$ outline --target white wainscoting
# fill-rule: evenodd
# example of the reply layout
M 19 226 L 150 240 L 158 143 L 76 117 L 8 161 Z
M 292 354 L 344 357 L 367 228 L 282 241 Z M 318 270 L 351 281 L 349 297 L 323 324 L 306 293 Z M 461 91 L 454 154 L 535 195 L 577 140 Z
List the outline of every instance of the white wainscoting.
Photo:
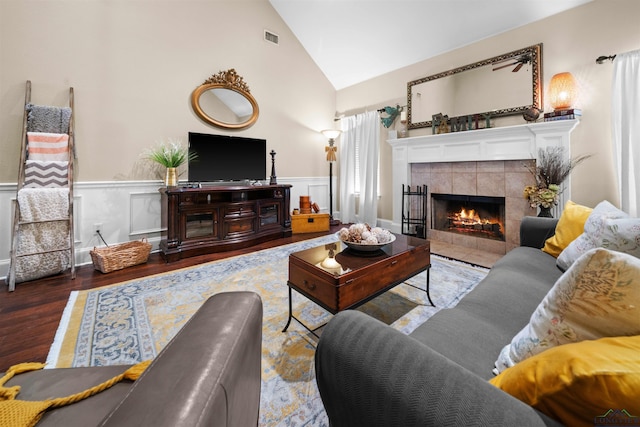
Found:
M 76 258 L 76 265 L 91 263 L 89 251 L 95 247 L 104 245 L 95 233 L 95 224 L 101 224 L 102 234 L 109 245 L 145 238 L 153 245 L 153 251 L 157 251 L 160 240 L 161 226 L 160 181 L 109 181 L 107 182 L 78 182 L 74 184 L 74 223 Z M 329 212 L 329 181 L 328 177 L 292 177 L 278 178 L 278 184 L 291 184 L 291 209 L 298 207 L 300 195 L 309 195 L 312 201 L 319 204 L 322 212 Z M 15 184 L 0 184 L 0 277 L 5 278 L 9 265 L 11 238 L 11 229 L 16 189 Z

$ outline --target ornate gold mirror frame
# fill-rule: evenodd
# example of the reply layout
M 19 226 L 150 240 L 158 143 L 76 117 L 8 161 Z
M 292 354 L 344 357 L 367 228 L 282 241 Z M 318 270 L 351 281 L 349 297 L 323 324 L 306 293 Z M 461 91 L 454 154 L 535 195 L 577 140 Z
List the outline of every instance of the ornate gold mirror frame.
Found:
M 487 114 L 490 118 L 520 114 L 531 108 L 543 109 L 542 80 L 542 43 L 535 45 L 409 82 L 407 88 L 408 129 L 432 127 L 432 115 L 440 113 L 460 117 L 476 116 L 481 117 Z M 526 70 L 530 67 L 531 77 L 522 80 L 524 87 L 511 87 L 506 84 L 507 80 Z M 487 94 L 484 98 L 498 102 L 487 105 L 473 107 L 481 96 L 478 89 L 484 89 Z M 434 94 L 432 105 L 424 108 L 420 103 L 427 92 Z M 515 91 L 522 94 L 522 101 L 510 105 L 510 101 L 501 98 L 509 98 Z M 471 110 L 458 112 L 451 104 L 455 98 L 458 106 L 463 104 Z M 483 77 L 479 77 L 481 73 L 492 80 L 487 82 Z M 459 99 L 464 95 L 469 95 L 466 101 Z M 437 90 L 430 86 L 438 83 Z M 495 73 L 491 72 L 504 69 Z
M 213 75 L 191 93 L 191 105 L 197 116 L 207 123 L 224 129 L 243 129 L 251 126 L 258 120 L 259 108 L 255 99 L 251 94 L 248 86 L 233 68 Z

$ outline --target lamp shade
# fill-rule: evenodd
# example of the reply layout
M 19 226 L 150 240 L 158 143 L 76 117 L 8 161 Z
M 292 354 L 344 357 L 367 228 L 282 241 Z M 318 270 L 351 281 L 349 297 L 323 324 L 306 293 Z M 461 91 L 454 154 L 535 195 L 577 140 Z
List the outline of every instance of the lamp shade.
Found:
M 570 72 L 564 72 L 554 75 L 552 78 L 549 85 L 549 93 L 550 103 L 554 110 L 562 110 L 571 108 L 575 99 L 576 91 L 576 81 Z
M 328 130 L 323 130 L 322 133 L 324 136 L 331 140 L 333 140 L 338 137 L 341 133 L 341 130 L 340 130 L 326 129 Z

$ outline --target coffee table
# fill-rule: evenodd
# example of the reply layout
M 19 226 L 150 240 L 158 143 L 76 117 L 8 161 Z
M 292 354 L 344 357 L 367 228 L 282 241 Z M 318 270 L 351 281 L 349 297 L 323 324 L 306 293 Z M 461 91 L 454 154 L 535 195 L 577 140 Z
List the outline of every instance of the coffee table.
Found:
M 355 251 L 340 241 L 289 254 L 289 278 L 287 284 L 289 288 L 289 318 L 282 332 L 286 332 L 293 318 L 317 337 L 315 331 L 324 325 L 311 329 L 293 315 L 292 300 L 292 291 L 294 290 L 333 314 L 359 306 L 426 270 L 427 274 L 425 291 L 430 304 L 434 306 L 429 294 L 430 242 L 427 240 L 396 233 L 396 241 L 374 252 L 365 252 Z M 336 262 L 331 262 L 332 257 Z

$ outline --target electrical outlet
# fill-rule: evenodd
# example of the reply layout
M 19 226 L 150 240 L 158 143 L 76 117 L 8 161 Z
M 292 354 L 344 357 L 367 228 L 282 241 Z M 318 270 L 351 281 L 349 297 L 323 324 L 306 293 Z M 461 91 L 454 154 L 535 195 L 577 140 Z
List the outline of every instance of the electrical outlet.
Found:
M 102 223 L 95 223 L 94 226 L 94 235 L 96 235 L 96 236 L 100 233 L 102 233 L 102 229 L 103 225 Z

